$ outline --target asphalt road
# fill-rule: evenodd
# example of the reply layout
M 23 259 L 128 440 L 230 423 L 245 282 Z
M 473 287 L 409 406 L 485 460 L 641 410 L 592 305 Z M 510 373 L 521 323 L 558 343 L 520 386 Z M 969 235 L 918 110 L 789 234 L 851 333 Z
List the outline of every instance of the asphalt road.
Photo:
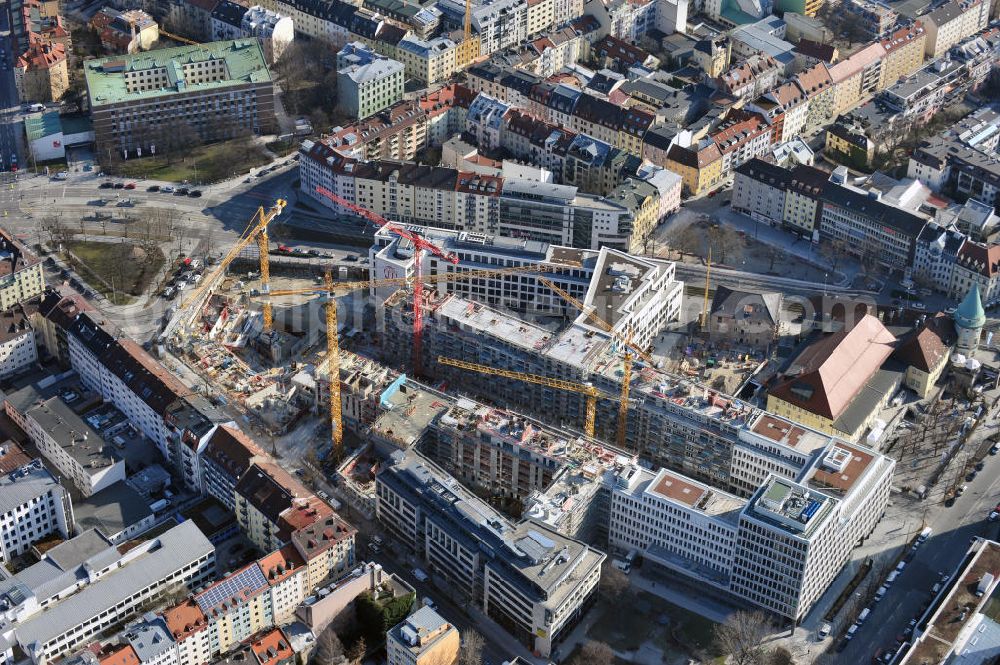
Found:
M 21 164 L 18 138 L 20 134 L 17 117 L 19 109 L 19 103 L 12 69 L 15 49 L 15 40 L 10 31 L 11 26 L 10 3 L 5 3 L 0 13 L 0 48 L 2 52 L 0 59 L 0 161 L 5 171 L 10 169 L 12 159 L 17 159 Z
M 904 632 L 911 618 L 920 618 L 925 607 L 931 600 L 931 588 L 940 578 L 942 573 L 951 574 L 964 557 L 972 538 L 979 536 L 993 538 L 997 536 L 996 524 L 987 522 L 988 514 L 1000 500 L 1000 457 L 986 457 L 986 469 L 968 484 L 969 488 L 950 508 L 940 504 L 929 504 L 925 523 L 934 530 L 931 536 L 904 569 L 880 603 L 869 603 L 871 614 L 844 651 L 838 655 L 838 662 L 867 663 L 878 649 L 894 647 L 896 638 Z M 903 511 L 907 508 L 895 506 L 888 510 L 885 519 L 894 520 L 893 511 Z M 893 538 L 899 537 L 900 533 L 890 533 Z M 896 504 L 903 500 L 897 497 Z

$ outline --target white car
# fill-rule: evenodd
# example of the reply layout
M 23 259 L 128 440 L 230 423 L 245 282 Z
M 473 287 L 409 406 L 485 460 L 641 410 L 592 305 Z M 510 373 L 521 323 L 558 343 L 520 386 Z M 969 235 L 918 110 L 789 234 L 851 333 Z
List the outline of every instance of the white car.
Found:
M 991 522 L 994 522 L 1000 519 L 1000 513 L 999 513 L 995 510 L 990 513 L 988 520 Z
M 175 190 L 175 188 L 171 186 L 167 185 L 160 188 L 160 192 L 167 193 L 173 193 Z

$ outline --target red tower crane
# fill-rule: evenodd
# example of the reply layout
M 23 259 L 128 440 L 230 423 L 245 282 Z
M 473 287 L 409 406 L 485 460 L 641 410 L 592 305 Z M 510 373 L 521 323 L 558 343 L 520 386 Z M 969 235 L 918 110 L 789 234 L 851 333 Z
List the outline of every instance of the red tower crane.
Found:
M 316 191 L 339 205 L 356 213 L 376 225 L 412 242 L 414 246 L 415 272 L 413 284 L 413 339 L 412 346 L 413 373 L 418 376 L 422 375 L 422 337 L 423 333 L 422 310 L 422 267 L 423 251 L 427 250 L 439 257 L 456 265 L 459 261 L 458 255 L 446 251 L 417 234 L 407 230 L 402 226 L 339 196 L 322 186 L 317 186 Z

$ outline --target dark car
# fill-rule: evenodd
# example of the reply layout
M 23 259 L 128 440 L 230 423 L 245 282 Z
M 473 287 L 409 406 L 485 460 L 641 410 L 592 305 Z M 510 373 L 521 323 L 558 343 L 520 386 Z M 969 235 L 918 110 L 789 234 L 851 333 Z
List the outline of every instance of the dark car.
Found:
M 147 188 L 148 193 L 149 192 L 157 192 L 161 189 L 159 185 L 152 185 Z
M 184 187 L 179 187 L 181 188 L 177 188 L 174 192 L 174 195 L 179 196 L 184 196 L 188 194 L 190 190 L 188 188 Z
M 319 257 L 322 255 L 321 252 L 315 249 L 309 249 L 308 251 L 307 249 L 307 254 L 314 257 Z
M 965 478 L 967 482 L 970 482 L 974 480 L 976 476 L 976 471 L 970 471 L 966 476 Z
M 125 186 L 125 184 L 120 182 L 116 182 L 118 183 L 114 183 L 114 189 L 123 189 Z
M 202 196 L 202 192 L 199 190 L 193 190 L 188 193 L 188 196 L 194 198 L 198 198 Z
M 975 465 L 975 469 L 977 472 L 983 470 L 985 466 L 984 462 L 980 461 Z
M 99 186 L 100 189 L 109 189 L 114 187 L 114 183 L 110 182 L 102 182 Z

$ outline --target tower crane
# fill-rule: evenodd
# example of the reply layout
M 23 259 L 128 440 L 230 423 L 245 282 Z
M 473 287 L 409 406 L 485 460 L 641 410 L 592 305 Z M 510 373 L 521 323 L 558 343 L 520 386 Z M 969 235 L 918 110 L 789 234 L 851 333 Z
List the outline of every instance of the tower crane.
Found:
M 324 276 L 323 286 L 271 291 L 268 298 L 297 295 L 320 295 L 326 299 L 327 355 L 330 378 L 330 401 L 329 405 L 333 453 L 337 460 L 341 459 L 343 442 L 342 408 L 339 376 L 340 358 L 336 296 L 340 293 L 386 286 L 405 286 L 414 282 L 414 278 L 403 277 L 345 282 L 334 282 L 328 271 Z M 547 272 L 555 267 L 545 264 L 535 264 L 514 268 L 473 270 L 420 277 L 427 282 L 452 281 L 528 273 Z
M 422 375 L 422 353 L 423 327 L 422 308 L 423 304 L 422 289 L 423 251 L 428 251 L 453 264 L 459 263 L 458 255 L 446 251 L 415 233 L 409 231 L 402 226 L 339 196 L 319 185 L 316 191 L 339 205 L 352 211 L 378 226 L 412 242 L 414 246 L 415 275 L 413 282 L 413 334 L 412 349 L 413 373 L 418 376 Z
M 614 330 L 613 326 L 595 314 L 592 307 L 588 307 L 549 280 L 541 277 L 538 279 L 551 290 L 562 298 L 576 307 L 599 327 L 624 345 L 624 349 L 622 369 L 623 373 L 617 425 L 616 444 L 624 450 L 626 442 L 628 406 L 633 355 L 637 355 L 651 365 L 655 364 L 652 358 L 632 342 L 632 332 L 630 326 L 625 336 Z
M 587 436 L 593 438 L 595 429 L 596 411 L 596 402 L 598 397 L 610 397 L 595 387 L 589 384 L 582 384 L 531 374 L 501 369 L 451 358 L 439 356 L 437 360 L 441 364 L 458 368 L 490 375 L 497 376 L 545 386 L 560 390 L 582 394 L 586 396 L 586 407 L 584 428 Z
M 224 272 L 232 261 L 238 256 L 240 252 L 256 238 L 258 234 L 265 230 L 272 220 L 281 214 L 286 205 L 286 201 L 278 198 L 271 207 L 265 211 L 264 207 L 260 207 L 244 231 L 241 237 L 234 245 L 226 255 L 195 290 L 181 303 L 179 310 L 182 311 L 193 303 L 198 302 L 203 295 Z M 265 250 L 262 254 L 262 270 L 264 263 Z M 189 325 L 193 317 L 187 321 Z

